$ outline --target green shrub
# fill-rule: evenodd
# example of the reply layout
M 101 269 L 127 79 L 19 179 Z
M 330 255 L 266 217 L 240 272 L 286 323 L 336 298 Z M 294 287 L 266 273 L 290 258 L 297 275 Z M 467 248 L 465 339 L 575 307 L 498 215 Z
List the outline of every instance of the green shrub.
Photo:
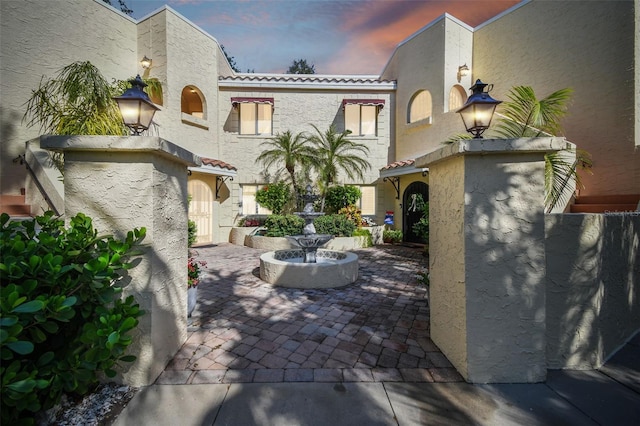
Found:
M 355 224 L 343 215 L 335 214 L 333 215 L 318 216 L 314 221 L 314 225 L 318 234 L 329 234 L 338 237 L 350 237 L 356 228 Z
M 0 218 L 0 365 L 1 415 L 2 424 L 32 423 L 35 412 L 49 408 L 56 404 L 63 393 L 85 394 L 97 383 L 100 372 L 112 378 L 119 362 L 132 362 L 136 357 L 124 354 L 132 339 L 129 333 L 138 325 L 138 319 L 143 313 L 132 297 L 121 300 L 122 283 L 128 269 L 134 267 L 129 261 L 134 254 L 133 247 L 141 242 L 145 235 L 145 228 L 132 230 L 122 242 L 110 236 L 99 237 L 89 217 L 79 214 L 71 219 L 69 228 L 65 230 L 63 221 L 53 217 L 52 211 L 40 217 L 22 222 L 10 222 L 7 214 L 3 213 Z
M 345 207 L 355 205 L 362 196 L 361 191 L 358 187 L 351 185 L 343 185 L 341 186 L 333 186 L 328 188 L 325 197 L 325 207 L 327 212 L 334 213 Z
M 399 230 L 384 230 L 383 233 L 383 241 L 386 243 L 398 243 L 402 241 L 403 235 L 401 231 Z
M 337 213 L 344 216 L 349 220 L 358 228 L 362 227 L 362 217 L 361 210 L 354 205 L 352 205 L 342 208 Z
M 289 185 L 284 182 L 275 183 L 266 185 L 261 189 L 257 191 L 255 196 L 258 204 L 270 210 L 277 215 L 282 213 L 284 208 L 291 199 L 291 191 Z
M 421 202 L 418 207 L 422 210 L 422 217 L 413 225 L 412 229 L 415 234 L 422 240 L 428 243 L 429 239 L 429 201 L 425 202 L 420 197 Z
M 197 238 L 197 226 L 196 222 L 192 220 L 188 220 L 188 247 L 190 247 L 196 242 Z
M 305 222 L 301 217 L 294 215 L 271 215 L 266 219 L 265 224 L 267 228 L 266 236 L 273 237 L 283 237 L 289 235 L 298 235 L 302 234 Z
M 352 236 L 357 237 L 362 236 L 366 237 L 366 243 L 365 247 L 372 247 L 373 245 L 373 241 L 371 232 L 367 229 L 363 229 L 359 228 L 361 229 L 357 229 L 353 232 Z

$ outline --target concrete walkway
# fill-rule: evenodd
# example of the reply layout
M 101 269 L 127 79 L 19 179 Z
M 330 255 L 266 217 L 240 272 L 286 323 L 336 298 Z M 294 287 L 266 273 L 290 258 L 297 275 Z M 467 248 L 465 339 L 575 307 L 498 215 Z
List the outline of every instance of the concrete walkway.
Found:
M 348 425 L 515 424 L 637 425 L 640 419 L 640 335 L 636 337 L 599 372 L 552 371 L 545 384 L 475 385 L 466 384 L 429 338 L 428 307 L 425 288 L 419 284 L 414 275 L 427 264 L 420 250 L 396 246 L 388 246 L 356 251 L 360 258 L 360 277 L 356 283 L 341 289 L 321 290 L 300 290 L 275 288 L 258 279 L 259 250 L 227 244 L 197 249 L 199 258 L 207 262 L 207 275 L 199 290 L 199 305 L 195 312 L 186 343 L 154 385 L 141 390 L 118 417 L 116 425 Z

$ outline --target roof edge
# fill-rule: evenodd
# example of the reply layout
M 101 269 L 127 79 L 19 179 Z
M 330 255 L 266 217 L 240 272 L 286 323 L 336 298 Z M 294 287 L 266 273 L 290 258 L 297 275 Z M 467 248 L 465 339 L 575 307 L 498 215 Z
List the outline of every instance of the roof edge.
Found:
M 490 24 L 521 7 L 526 5 L 533 0 L 522 0 L 521 2 L 514 5 L 495 16 L 484 22 L 475 27 L 474 30 L 478 30 Z

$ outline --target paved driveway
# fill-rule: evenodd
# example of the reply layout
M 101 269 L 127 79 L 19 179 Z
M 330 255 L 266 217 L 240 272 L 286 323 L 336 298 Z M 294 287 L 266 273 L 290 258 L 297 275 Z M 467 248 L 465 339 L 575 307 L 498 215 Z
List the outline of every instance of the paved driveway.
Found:
M 429 309 L 425 287 L 418 283 L 415 272 L 427 267 L 421 249 L 387 245 L 355 251 L 359 258 L 359 279 L 353 284 L 339 289 L 303 290 L 275 287 L 259 279 L 259 255 L 264 251 L 230 244 L 221 244 L 216 246 L 197 248 L 198 258 L 207 262 L 206 274 L 199 287 L 198 302 L 189 331 L 187 341 L 158 379 L 157 384 L 272 382 L 439 382 L 463 381 L 459 375 L 429 338 Z

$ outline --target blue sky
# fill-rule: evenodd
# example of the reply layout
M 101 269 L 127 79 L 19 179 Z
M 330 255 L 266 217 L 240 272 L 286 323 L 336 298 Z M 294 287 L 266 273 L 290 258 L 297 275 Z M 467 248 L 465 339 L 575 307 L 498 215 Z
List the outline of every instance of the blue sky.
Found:
M 314 66 L 317 74 L 379 74 L 390 57 L 397 44 L 446 12 L 474 27 L 518 3 L 518 0 L 351 0 L 347 1 L 315 0 L 127 0 L 126 4 L 134 11 L 132 16 L 139 19 L 166 4 L 216 38 L 235 59 L 237 65 L 243 72 L 250 68 L 256 72 L 275 73 L 285 72 L 294 59 L 305 59 Z

